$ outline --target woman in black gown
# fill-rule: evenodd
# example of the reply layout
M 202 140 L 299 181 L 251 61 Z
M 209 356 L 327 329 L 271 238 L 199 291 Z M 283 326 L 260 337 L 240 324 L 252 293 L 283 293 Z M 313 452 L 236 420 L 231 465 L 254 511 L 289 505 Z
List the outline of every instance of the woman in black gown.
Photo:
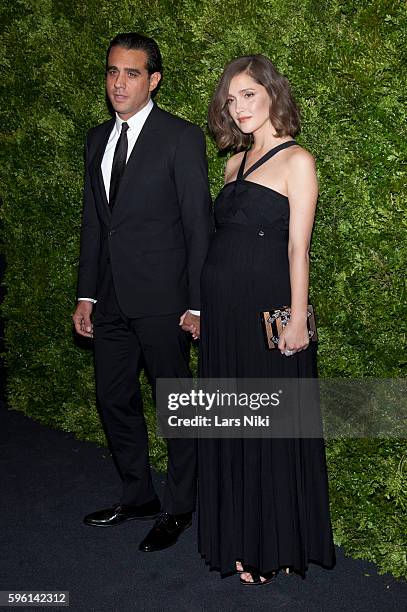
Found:
M 205 378 L 316 378 L 316 343 L 309 343 L 306 321 L 309 267 L 308 254 L 318 190 L 314 160 L 293 138 L 299 130 L 299 115 L 287 81 L 264 55 L 236 58 L 226 67 L 213 97 L 209 111 L 209 126 L 220 148 L 241 150 L 227 162 L 224 186 L 215 203 L 216 230 L 202 274 L 202 301 L 201 330 L 191 330 L 194 336 L 200 335 L 200 377 Z M 203 439 L 199 440 L 199 549 L 208 564 L 223 575 L 238 571 L 244 585 L 265 584 L 282 568 L 304 575 L 310 561 L 332 568 L 335 561 L 330 521 L 324 444 L 322 439 Z M 266 349 L 259 315 L 261 311 L 291 303 L 292 317 L 281 336 L 277 351 Z

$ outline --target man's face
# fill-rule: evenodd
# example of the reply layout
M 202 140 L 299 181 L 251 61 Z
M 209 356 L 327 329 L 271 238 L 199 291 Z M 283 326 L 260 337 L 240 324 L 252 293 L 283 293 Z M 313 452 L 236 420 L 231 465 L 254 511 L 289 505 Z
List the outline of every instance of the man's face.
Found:
M 106 77 L 106 89 L 108 97 L 114 109 L 122 120 L 126 121 L 145 106 L 149 100 L 151 93 L 157 86 L 162 76 L 158 71 L 149 75 L 147 68 L 147 55 L 145 51 L 137 49 L 128 49 L 118 46 L 114 46 L 110 51 L 108 58 L 108 63 Z

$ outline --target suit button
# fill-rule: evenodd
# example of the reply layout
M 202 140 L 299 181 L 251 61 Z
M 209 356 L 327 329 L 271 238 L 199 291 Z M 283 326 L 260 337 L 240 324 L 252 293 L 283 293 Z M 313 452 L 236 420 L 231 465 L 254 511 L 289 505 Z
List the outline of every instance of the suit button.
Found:
M 265 234 L 266 233 L 262 230 L 261 229 L 258 233 L 258 236 L 263 237 Z
M 110 230 L 109 232 L 109 236 L 111 236 L 115 234 L 116 232 L 116 230 L 112 229 L 114 230 Z

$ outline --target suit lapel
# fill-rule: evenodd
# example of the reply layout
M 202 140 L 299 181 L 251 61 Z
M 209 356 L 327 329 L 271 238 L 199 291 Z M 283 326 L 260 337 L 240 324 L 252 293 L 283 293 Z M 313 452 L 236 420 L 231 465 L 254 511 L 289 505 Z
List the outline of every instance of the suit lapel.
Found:
M 115 119 L 110 120 L 104 128 L 104 132 L 101 137 L 100 142 L 94 157 L 92 171 L 95 178 L 97 187 L 99 191 L 99 199 L 102 203 L 102 208 L 108 215 L 110 218 L 111 212 L 108 204 L 101 166 L 102 161 L 108 140 L 115 123 Z
M 157 106 L 154 106 L 146 120 L 134 146 L 127 162 L 125 170 L 123 174 L 114 207 L 115 212 L 120 202 L 120 200 L 128 185 L 130 180 L 136 175 L 136 168 L 140 166 L 144 157 L 149 157 L 150 151 L 154 153 L 154 140 L 153 135 L 157 130 L 155 117 L 159 110 Z

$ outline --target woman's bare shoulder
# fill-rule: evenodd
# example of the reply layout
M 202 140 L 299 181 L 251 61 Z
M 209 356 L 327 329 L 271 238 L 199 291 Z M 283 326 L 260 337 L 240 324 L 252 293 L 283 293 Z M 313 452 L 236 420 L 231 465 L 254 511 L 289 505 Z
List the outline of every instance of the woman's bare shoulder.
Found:
M 290 170 L 295 171 L 306 171 L 307 169 L 311 170 L 315 170 L 315 160 L 312 154 L 307 150 L 301 146 L 297 145 L 290 148 L 287 152 L 287 163 Z

